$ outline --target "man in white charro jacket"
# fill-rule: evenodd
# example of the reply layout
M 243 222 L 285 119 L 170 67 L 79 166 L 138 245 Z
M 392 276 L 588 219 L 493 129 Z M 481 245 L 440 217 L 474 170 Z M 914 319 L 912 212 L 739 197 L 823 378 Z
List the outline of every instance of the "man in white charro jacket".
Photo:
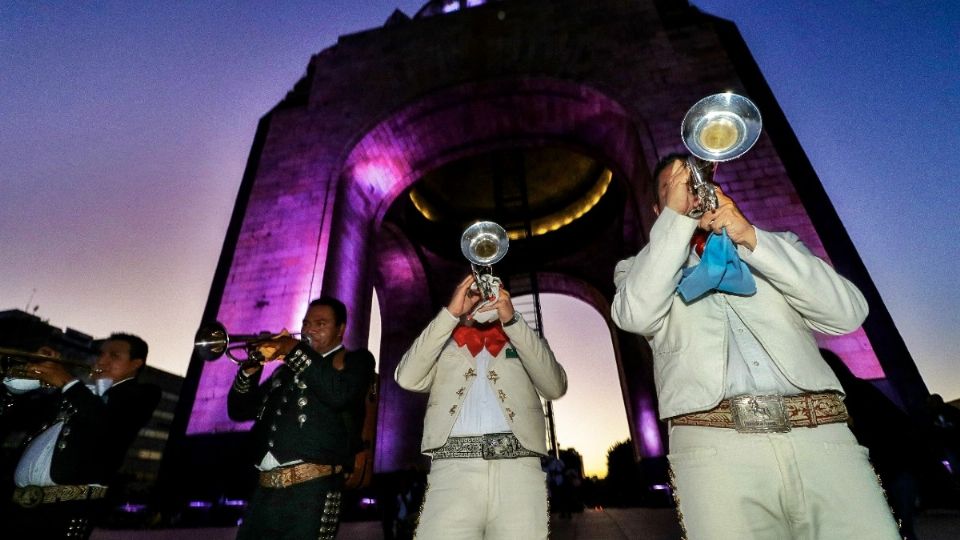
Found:
M 859 290 L 813 254 L 791 233 L 770 233 L 752 226 L 729 197 L 718 190 L 719 207 L 696 220 L 686 216 L 699 202 L 688 187 L 689 173 L 681 154 L 665 157 L 655 171 L 658 217 L 650 231 L 649 242 L 638 255 L 618 263 L 614 278 L 617 290 L 612 307 L 612 318 L 621 329 L 643 335 L 652 347 L 660 416 L 670 422 L 670 467 L 681 520 L 690 539 L 897 539 L 898 531 L 866 453 L 848 429 L 841 385 L 820 355 L 812 330 L 837 336 L 857 329 L 869 310 Z M 741 296 L 715 291 L 686 303 L 676 292 L 684 268 L 700 262 L 690 242 L 697 228 L 719 235 L 724 228 L 755 279 L 756 294 Z
M 469 275 L 457 287 L 449 304 L 433 319 L 401 359 L 394 376 L 400 386 L 409 390 L 429 393 L 421 450 L 433 457 L 427 491 L 416 535 L 420 540 L 445 539 L 507 539 L 526 540 L 548 538 L 548 511 L 545 475 L 540 466 L 540 456 L 547 455 L 544 414 L 539 396 L 549 400 L 560 398 L 567 389 L 566 374 L 547 345 L 514 310 L 508 291 L 500 289 L 497 301 L 479 310 L 473 320 L 467 320 L 480 298 Z

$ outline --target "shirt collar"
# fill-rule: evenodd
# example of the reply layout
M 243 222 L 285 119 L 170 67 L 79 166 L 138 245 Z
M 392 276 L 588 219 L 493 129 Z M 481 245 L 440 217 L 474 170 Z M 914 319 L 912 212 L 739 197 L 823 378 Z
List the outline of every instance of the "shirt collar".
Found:
M 325 358 L 326 358 L 332 355 L 338 351 L 338 350 L 343 349 L 343 344 L 341 343 L 329 351 L 321 355 Z

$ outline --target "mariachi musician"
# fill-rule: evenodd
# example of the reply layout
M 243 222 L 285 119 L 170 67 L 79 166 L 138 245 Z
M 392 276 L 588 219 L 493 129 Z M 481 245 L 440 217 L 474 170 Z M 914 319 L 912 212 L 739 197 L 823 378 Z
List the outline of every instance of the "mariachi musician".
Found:
M 361 450 L 366 397 L 374 379 L 374 359 L 368 350 L 347 351 L 342 344 L 347 315 L 345 306 L 339 300 L 324 296 L 311 302 L 302 323 L 302 341 L 293 338 L 285 332 L 256 344 L 263 361 L 241 364 L 228 397 L 228 414 L 235 421 L 255 420 L 252 432 L 255 465 L 260 472 L 258 485 L 238 534 L 238 538 L 334 539 L 338 527 L 344 475 L 353 468 L 356 454 Z M 282 360 L 281 364 L 262 384 L 258 384 L 264 362 Z
M 105 496 L 134 438 L 151 417 L 160 399 L 160 389 L 154 385 L 138 383 L 137 378 L 145 364 L 148 348 L 142 339 L 131 334 L 115 333 L 101 343 L 99 355 L 93 367 L 93 382 L 88 385 L 82 383 L 52 349 L 45 347 L 18 369 L 19 377 L 5 377 L 3 389 L 9 405 L 2 414 L 5 427 L 32 420 L 43 424 L 29 431 L 34 434 L 25 441 L 14 471 L 14 489 L 3 526 L 4 536 L 12 538 L 88 538 L 97 517 L 105 510 Z M 38 391 L 42 384 L 50 393 Z
M 544 415 L 540 399 L 558 399 L 566 393 L 568 378 L 546 342 L 524 322 L 520 313 L 515 310 L 509 293 L 492 273 L 492 265 L 507 253 L 508 235 L 497 223 L 480 221 L 465 229 L 460 245 L 474 272 L 459 282 L 446 308 L 442 308 L 407 350 L 394 372 L 398 385 L 410 391 L 429 393 L 421 449 L 432 458 L 428 486 L 415 536 L 423 540 L 455 538 L 488 539 L 506 538 L 547 539 L 549 518 L 545 477 L 539 457 L 547 455 Z

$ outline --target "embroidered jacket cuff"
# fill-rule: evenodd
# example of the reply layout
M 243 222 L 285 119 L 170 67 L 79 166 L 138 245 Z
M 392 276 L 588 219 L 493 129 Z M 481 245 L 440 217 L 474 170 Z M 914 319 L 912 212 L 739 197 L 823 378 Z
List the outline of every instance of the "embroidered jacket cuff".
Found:
M 254 387 L 254 377 L 259 371 L 253 373 L 248 375 L 242 369 L 238 371 L 233 384 L 233 389 L 238 393 L 244 394 L 249 392 Z
M 303 349 L 301 345 L 298 345 L 293 351 L 285 356 L 283 360 L 286 365 L 292 369 L 295 374 L 299 374 L 312 364 L 312 360 Z

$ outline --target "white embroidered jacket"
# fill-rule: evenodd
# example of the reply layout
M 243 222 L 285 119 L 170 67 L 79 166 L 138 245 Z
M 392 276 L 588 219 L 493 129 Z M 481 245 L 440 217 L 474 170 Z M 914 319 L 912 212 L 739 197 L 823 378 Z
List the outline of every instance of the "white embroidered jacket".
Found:
M 784 375 L 792 384 L 806 391 L 842 390 L 839 381 L 822 358 L 812 331 L 833 335 L 848 334 L 860 326 L 869 311 L 866 301 L 858 289 L 805 247 L 794 233 L 773 233 L 756 229 L 757 243 L 755 251 L 738 245 L 738 253 L 756 278 L 757 294 L 745 297 L 715 292 L 686 305 L 675 292 L 683 267 L 696 260 L 689 243 L 698 222 L 666 208 L 652 226 L 649 242 L 637 256 L 621 261 L 616 267 L 614 281 L 617 288 L 610 314 L 619 328 L 646 337 L 654 353 L 654 369 L 661 419 L 711 409 L 723 398 L 729 328 L 722 304 L 728 303 L 763 346 Z
M 566 375 L 547 344 L 522 320 L 503 329 L 510 341 L 490 363 L 487 373 L 478 373 L 475 358 L 451 339 L 451 334 L 459 322 L 443 308 L 440 313 L 432 320 L 403 356 L 395 371 L 395 379 L 402 388 L 418 392 L 429 392 L 421 449 L 425 454 L 444 445 L 451 431 L 467 391 L 481 378 L 489 380 L 498 396 L 500 409 L 516 437 L 526 449 L 546 455 L 545 424 L 543 409 L 538 394 L 549 401 L 563 396 L 567 387 Z

